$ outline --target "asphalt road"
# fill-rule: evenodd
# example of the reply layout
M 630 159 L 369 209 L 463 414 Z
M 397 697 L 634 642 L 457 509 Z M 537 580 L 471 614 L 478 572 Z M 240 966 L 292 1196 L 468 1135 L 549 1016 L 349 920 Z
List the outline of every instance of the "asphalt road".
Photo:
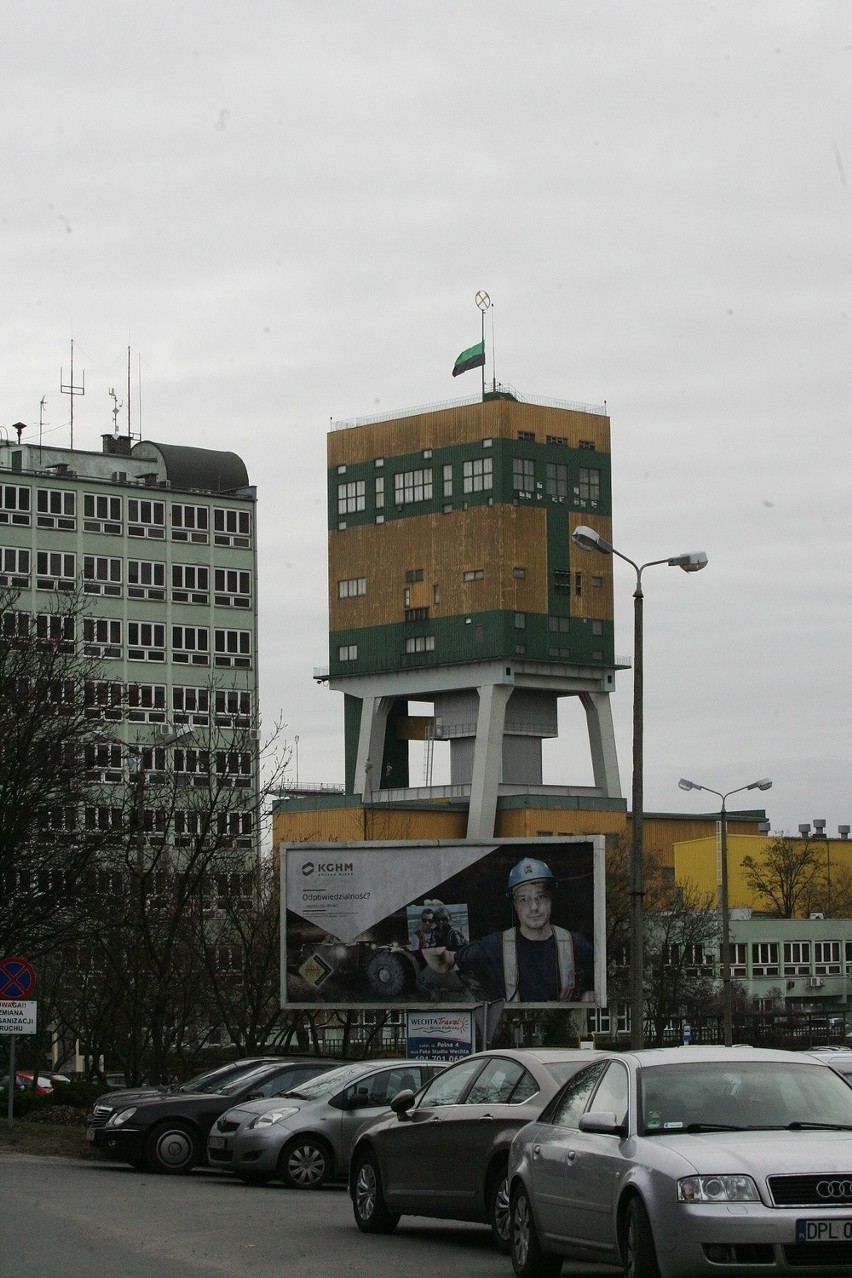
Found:
M 348 1197 L 340 1187 L 313 1192 L 289 1191 L 280 1186 L 250 1187 L 225 1174 L 199 1168 L 187 1177 L 155 1176 L 106 1162 L 0 1154 L 0 1272 L 4 1278 L 41 1278 L 66 1273 L 92 1278 L 242 1278 L 376 1278 L 376 1274 L 405 1275 L 421 1272 L 462 1275 L 466 1278 L 513 1278 L 509 1259 L 494 1252 L 487 1227 L 405 1217 L 393 1236 L 364 1236 L 355 1226 Z M 563 1274 L 591 1274 L 597 1267 L 565 1265 Z

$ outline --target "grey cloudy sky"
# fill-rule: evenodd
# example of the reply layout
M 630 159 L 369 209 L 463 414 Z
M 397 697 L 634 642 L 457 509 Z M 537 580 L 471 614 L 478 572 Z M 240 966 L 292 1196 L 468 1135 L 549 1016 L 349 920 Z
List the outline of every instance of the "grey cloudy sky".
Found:
M 112 425 L 110 386 L 125 398 L 127 346 L 132 348 L 134 432 L 141 370 L 141 427 L 146 438 L 239 451 L 259 492 L 262 704 L 267 724 L 280 713 L 299 742 L 300 780 L 342 780 L 342 698 L 313 683 L 312 668 L 327 664 L 325 445 L 328 422 L 476 393 L 477 373 L 452 382 L 453 358 L 479 337 L 478 288 L 493 297 L 497 378 L 523 393 L 608 406 L 613 427 L 615 545 L 638 562 L 705 548 L 711 563 L 697 576 L 655 567 L 645 575 L 646 808 L 701 811 L 704 797 L 677 791 L 681 774 L 724 791 L 768 775 L 775 788 L 761 796 L 776 830 L 824 816 L 832 829 L 852 819 L 849 784 L 850 368 L 852 229 L 852 12 L 846 0 L 720 0 L 716 3 L 592 0 L 187 0 L 32 2 L 7 8 L 2 22 L 0 420 L 38 423 L 40 399 L 47 395 L 45 440 L 68 445 L 69 397 L 58 390 L 72 340 L 87 392 L 75 402 L 75 446 L 94 449 Z M 623 787 L 629 795 L 632 679 L 621 673 L 614 698 Z M 616 568 L 617 653 L 632 652 L 632 573 Z M 565 746 L 584 781 L 588 749 Z

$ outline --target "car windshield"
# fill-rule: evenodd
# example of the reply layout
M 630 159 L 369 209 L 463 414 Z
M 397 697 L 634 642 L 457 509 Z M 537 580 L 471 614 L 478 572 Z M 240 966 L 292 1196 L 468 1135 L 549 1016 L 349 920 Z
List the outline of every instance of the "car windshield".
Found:
M 816 1063 L 771 1061 L 727 1061 L 684 1063 L 646 1067 L 641 1070 L 640 1095 L 641 1116 L 640 1129 L 645 1136 L 676 1134 L 682 1132 L 791 1128 L 852 1128 L 852 1089 L 831 1069 Z
M 357 1062 L 319 1075 L 312 1079 L 302 1083 L 298 1087 L 288 1091 L 285 1095 L 306 1099 L 314 1099 L 322 1096 L 365 1074 L 366 1070 L 363 1063 Z
M 230 1078 L 224 1083 L 215 1087 L 216 1094 L 228 1096 L 249 1087 L 254 1083 L 266 1080 L 275 1070 L 275 1066 L 267 1062 L 263 1064 L 248 1067 Z
M 260 1062 L 254 1062 L 240 1068 L 233 1063 L 210 1070 L 205 1071 L 191 1078 L 179 1086 L 177 1090 L 183 1093 L 193 1093 L 220 1090 L 222 1084 L 245 1073 L 258 1068 Z

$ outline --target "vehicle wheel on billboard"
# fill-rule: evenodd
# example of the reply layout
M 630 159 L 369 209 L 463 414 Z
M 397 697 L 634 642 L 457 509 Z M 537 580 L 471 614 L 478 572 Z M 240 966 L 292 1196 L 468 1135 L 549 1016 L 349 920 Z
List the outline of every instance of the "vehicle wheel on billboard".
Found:
M 368 1150 L 361 1154 L 356 1164 L 352 1180 L 352 1196 L 354 1216 L 358 1227 L 365 1233 L 390 1233 L 394 1231 L 401 1217 L 387 1208 L 384 1198 L 379 1167 L 374 1154 Z
M 508 1168 L 506 1162 L 502 1162 L 490 1171 L 487 1192 L 488 1220 L 490 1224 L 494 1243 L 497 1249 L 504 1254 L 509 1254 L 511 1234 L 511 1214 L 508 1183 Z
M 518 1278 L 557 1278 L 561 1271 L 563 1262 L 561 1257 L 547 1254 L 542 1251 L 526 1189 L 522 1185 L 516 1187 L 512 1198 L 511 1213 L 511 1256 L 514 1271 Z
M 263 1186 L 269 1183 L 272 1178 L 272 1173 L 256 1172 L 236 1172 L 237 1178 L 247 1185 L 258 1186 Z
M 652 1230 L 646 1209 L 642 1200 L 635 1195 L 628 1205 L 625 1217 L 622 1245 L 622 1255 L 625 1274 L 630 1278 L 659 1278 L 660 1271 L 657 1262 Z
M 369 984 L 379 996 L 396 996 L 406 991 L 412 985 L 415 972 L 408 960 L 397 953 L 384 952 L 373 955 L 368 962 L 366 971 Z
M 279 1159 L 278 1168 L 279 1174 L 287 1188 L 298 1189 L 318 1189 L 329 1179 L 332 1168 L 332 1158 L 326 1146 L 322 1142 L 306 1136 L 293 1138 L 283 1149 Z
M 200 1161 L 200 1144 L 196 1133 L 186 1125 L 174 1122 L 167 1122 L 155 1127 L 145 1141 L 145 1162 L 149 1170 L 157 1173 L 177 1175 L 186 1174 Z

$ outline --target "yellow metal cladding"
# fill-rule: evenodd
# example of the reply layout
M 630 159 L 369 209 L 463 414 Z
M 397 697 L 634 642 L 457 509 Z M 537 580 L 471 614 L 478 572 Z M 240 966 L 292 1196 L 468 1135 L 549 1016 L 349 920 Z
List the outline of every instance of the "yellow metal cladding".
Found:
M 489 437 L 517 439 L 519 432 L 531 432 L 541 444 L 550 436 L 564 440 L 568 447 L 578 448 L 584 443 L 591 443 L 597 452 L 610 454 L 610 421 L 606 415 L 504 400 L 495 400 L 453 407 L 332 430 L 327 437 L 327 454 L 329 467 L 369 462 L 379 458 L 455 446 Z

